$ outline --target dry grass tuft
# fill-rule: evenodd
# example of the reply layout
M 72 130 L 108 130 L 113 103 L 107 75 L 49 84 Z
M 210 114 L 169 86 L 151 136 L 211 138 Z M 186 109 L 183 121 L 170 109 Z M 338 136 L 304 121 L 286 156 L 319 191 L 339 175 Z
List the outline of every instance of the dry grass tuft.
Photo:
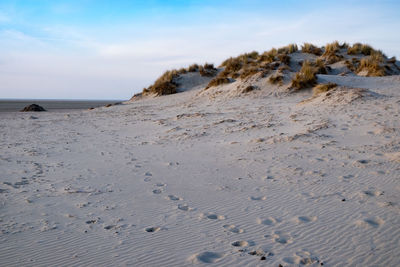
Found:
M 277 51 L 278 54 L 289 54 L 294 53 L 298 51 L 298 47 L 297 44 L 289 44 L 289 45 L 279 48 Z
M 387 60 L 387 63 L 394 64 L 395 64 L 397 60 L 395 56 L 392 57 Z
M 277 57 L 281 63 L 288 65 L 290 64 L 290 60 L 291 60 L 290 56 L 286 54 L 278 54 Z
M 188 69 L 182 68 L 178 70 L 178 73 L 181 74 L 185 74 L 189 71 L 186 70 Z
M 278 73 L 269 77 L 269 82 L 272 84 L 280 84 L 280 86 L 283 82 L 283 75 L 280 73 Z
M 243 69 L 242 73 L 240 74 L 240 78 L 243 79 L 245 79 L 254 75 L 258 73 L 259 71 L 260 73 L 260 69 L 258 67 L 254 67 L 254 66 L 252 67 L 248 67 Z
M 199 65 L 197 64 L 193 64 L 189 66 L 188 71 L 189 72 L 197 72 L 199 69 Z
M 231 82 L 229 78 L 224 77 L 220 77 L 218 76 L 216 77 L 210 81 L 208 85 L 207 85 L 205 89 L 207 89 L 211 87 L 218 86 L 223 84 L 227 84 Z
M 275 57 L 276 57 L 278 53 L 276 49 L 274 48 L 273 48 L 270 50 L 265 52 L 259 57 L 259 61 L 264 62 L 270 63 L 275 61 Z
M 366 76 L 385 76 L 386 72 L 385 73 L 385 68 L 381 65 L 384 61 L 384 55 L 380 52 L 376 52 L 374 51 L 369 57 L 361 59 L 360 63 L 357 69 L 357 74 L 362 74 Z
M 322 58 L 324 59 L 327 64 L 332 64 L 342 60 L 343 58 L 343 56 L 336 53 L 339 53 L 342 46 L 337 42 L 339 41 L 335 41 L 335 42 L 328 44 L 325 46 L 325 50 L 321 57 Z
M 317 69 L 317 74 L 328 74 L 328 70 L 326 66 L 324 61 L 322 59 L 318 58 L 317 58 L 314 64 L 314 65 Z
M 356 43 L 352 46 L 348 48 L 347 53 L 349 55 L 355 55 L 362 54 L 367 56 L 372 54 L 373 53 L 377 51 L 369 45 L 367 44 Z
M 324 56 L 337 53 L 337 51 L 338 53 L 340 49 L 340 45 L 337 40 L 336 42 L 335 40 L 335 42 L 327 44 L 326 43 L 324 54 L 323 52 L 323 56 Z
M 302 46 L 301 51 L 304 53 L 308 53 L 313 54 L 318 56 L 322 55 L 322 49 L 310 43 L 304 43 Z
M 205 63 L 204 65 L 199 67 L 199 72 L 201 76 L 212 77 L 214 77 L 217 73 L 217 69 L 213 66 L 215 65 L 211 64 Z
M 247 93 L 255 90 L 257 88 L 255 87 L 256 86 L 250 85 L 248 86 L 242 90 L 242 93 Z
M 313 88 L 313 94 L 314 96 L 319 94 L 323 92 L 326 92 L 338 86 L 337 85 L 336 83 L 328 83 L 326 84 L 319 84 L 314 87 Z
M 159 96 L 164 95 L 173 94 L 177 92 L 177 85 L 178 85 L 175 80 L 179 76 L 179 72 L 176 70 L 170 70 L 172 71 L 167 71 L 155 81 L 153 85 L 152 85 L 146 89 L 143 90 L 143 95 L 151 94 L 155 94 Z
M 299 72 L 297 72 L 295 76 L 292 80 L 291 87 L 295 90 L 299 90 L 310 87 L 314 86 L 316 83 L 317 79 L 316 75 L 318 70 L 308 61 L 304 61 L 302 67 Z

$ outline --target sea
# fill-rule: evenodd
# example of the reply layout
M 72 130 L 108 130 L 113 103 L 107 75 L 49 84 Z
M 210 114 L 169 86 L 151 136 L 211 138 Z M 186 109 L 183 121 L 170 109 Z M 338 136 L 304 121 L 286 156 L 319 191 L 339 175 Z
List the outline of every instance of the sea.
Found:
M 108 104 L 114 104 L 120 102 L 124 100 L 64 100 L 60 99 L 54 100 L 49 100 L 27 99 L 0 99 L 0 112 L 18 112 L 23 109 L 23 108 L 32 104 L 36 104 L 43 107 L 45 109 L 50 112 L 60 112 L 70 110 L 74 110 L 94 108 L 107 105 Z

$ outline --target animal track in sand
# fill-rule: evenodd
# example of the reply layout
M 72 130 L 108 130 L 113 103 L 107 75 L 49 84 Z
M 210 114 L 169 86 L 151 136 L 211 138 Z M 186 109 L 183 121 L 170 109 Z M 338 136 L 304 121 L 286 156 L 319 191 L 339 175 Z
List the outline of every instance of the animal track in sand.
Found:
M 249 242 L 245 241 L 236 241 L 231 244 L 231 245 L 235 247 L 245 247 L 249 246 Z
M 176 201 L 183 200 L 183 199 L 174 195 L 169 195 L 165 198 L 173 201 Z
M 372 161 L 365 159 L 360 159 L 362 160 L 358 160 L 354 162 L 353 161 L 353 166 L 354 166 L 362 168 L 369 164 Z
M 295 218 L 294 217 L 294 221 L 297 223 L 306 223 L 313 222 L 317 220 L 317 217 L 315 216 L 299 216 Z
M 373 197 L 377 197 L 383 195 L 384 193 L 383 191 L 375 190 L 367 190 L 363 192 L 365 195 Z
M 377 228 L 381 225 L 384 224 L 384 220 L 378 217 L 371 217 L 362 220 L 358 220 L 356 221 L 356 225 L 362 227 L 372 227 Z
M 284 245 L 292 243 L 293 241 L 292 237 L 288 234 L 284 233 L 280 231 L 275 231 L 273 235 L 265 235 L 264 237 L 268 238 L 272 237 L 273 241 Z
M 206 263 L 215 263 L 222 259 L 224 256 L 224 254 L 222 253 L 210 252 L 206 251 L 208 252 L 204 252 L 192 255 L 193 256 L 190 256 L 188 260 L 192 262 L 193 263 L 199 263 L 197 262 Z
M 222 220 L 226 219 L 225 216 L 221 215 L 219 215 L 212 213 L 201 213 L 200 216 L 200 218 L 205 218 L 213 220 Z
M 194 210 L 194 209 L 190 207 L 186 204 L 180 204 L 176 207 L 179 209 L 183 211 L 190 211 Z
M 310 265 L 316 263 L 320 263 L 320 265 L 324 265 L 323 264 L 318 258 L 318 257 L 312 255 L 310 252 L 303 250 L 304 251 L 299 251 L 294 254 L 293 257 L 287 257 L 283 258 L 283 261 L 289 264 L 304 265 Z
M 255 200 L 256 201 L 265 200 L 268 198 L 265 196 L 260 196 L 254 197 L 256 196 L 252 196 L 248 198 L 250 199 L 248 200 Z
M 272 226 L 275 225 L 280 222 L 280 220 L 272 217 L 269 217 L 265 219 L 257 218 L 256 220 L 257 224 L 260 224 Z
M 154 233 L 159 231 L 160 230 L 162 229 L 159 227 L 149 227 L 144 229 L 146 230 L 144 231 L 151 233 L 153 233 L 154 231 Z
M 223 227 L 228 231 L 234 233 L 243 233 L 244 231 L 244 230 L 239 228 L 234 225 L 224 225 Z

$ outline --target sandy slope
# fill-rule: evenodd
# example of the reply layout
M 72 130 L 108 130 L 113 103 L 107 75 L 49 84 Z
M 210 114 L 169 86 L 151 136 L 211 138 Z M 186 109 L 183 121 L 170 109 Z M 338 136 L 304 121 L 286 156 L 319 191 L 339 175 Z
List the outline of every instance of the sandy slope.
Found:
M 332 93 L 302 102 L 311 96 L 310 92 L 278 96 L 257 91 L 238 97 L 211 97 L 193 90 L 175 95 L 137 101 L 124 105 L 70 113 L 0 114 L 0 201 L 0 266 L 69 266 L 73 265 L 182 266 L 214 264 L 220 266 L 289 266 L 293 265 L 330 266 L 400 266 L 399 246 L 400 234 L 400 80 L 398 76 L 378 78 L 327 76 L 320 75 L 319 79 L 335 82 L 342 86 Z

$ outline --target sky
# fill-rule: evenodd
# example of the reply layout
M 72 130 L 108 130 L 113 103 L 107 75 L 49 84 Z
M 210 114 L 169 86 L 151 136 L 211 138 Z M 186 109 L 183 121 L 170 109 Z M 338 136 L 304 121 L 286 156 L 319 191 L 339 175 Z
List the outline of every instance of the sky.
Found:
M 219 65 L 224 59 L 246 52 L 257 51 L 261 52 L 292 43 L 302 44 L 307 41 L 321 46 L 333 41 L 353 43 L 358 42 L 367 43 L 384 52 L 387 56 L 400 58 L 400 1 L 358 1 L 354 0 L 340 1 L 305 1 L 231 0 L 227 1 L 215 0 L 150 0 L 146 1 L 110 0 L 0 0 L 0 98 L 41 99 L 127 99 L 149 85 L 166 70 L 188 66 L 193 63 L 212 63 Z

